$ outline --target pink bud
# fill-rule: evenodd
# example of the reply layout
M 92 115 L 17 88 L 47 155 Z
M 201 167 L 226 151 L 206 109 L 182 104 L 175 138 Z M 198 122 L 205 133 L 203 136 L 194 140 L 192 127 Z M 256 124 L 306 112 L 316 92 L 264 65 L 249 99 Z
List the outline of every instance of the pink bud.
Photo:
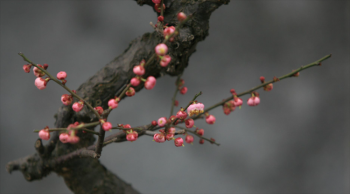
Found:
M 212 115 L 210 115 L 206 117 L 206 122 L 209 124 L 214 124 L 216 120 L 216 118 Z
M 125 94 L 130 97 L 134 96 L 135 94 L 135 89 L 132 87 L 130 87 L 126 92 Z
M 164 134 L 160 133 L 156 133 L 153 138 L 155 142 L 161 143 L 165 142 L 166 139 L 165 138 Z
M 182 87 L 180 91 L 181 94 L 186 94 L 188 90 L 187 87 Z
M 74 135 L 75 136 L 70 136 L 69 141 L 69 143 L 74 144 L 78 143 L 80 140 L 80 138 L 79 137 Z
M 63 143 L 68 143 L 69 142 L 69 138 L 70 138 L 68 134 L 66 133 L 61 133 L 59 136 L 60 141 Z
M 250 97 L 247 102 L 248 105 L 251 106 L 257 106 L 260 102 L 260 98 L 255 96 L 251 97 Z
M 108 131 L 112 128 L 112 124 L 109 122 L 104 122 L 102 125 L 102 127 L 104 131 Z
M 138 133 L 136 132 L 132 132 L 126 135 L 126 139 L 131 142 L 136 141 L 138 137 Z
M 234 98 L 234 103 L 233 101 L 234 106 L 236 106 L 237 107 L 242 105 L 243 103 L 242 99 L 237 97 Z
M 170 133 L 166 134 L 166 140 L 169 141 L 173 139 L 174 138 L 174 134 Z
M 198 135 L 203 136 L 204 134 L 204 130 L 203 129 L 199 129 L 198 131 L 198 129 L 195 131 Z
M 72 96 L 67 94 L 63 94 L 61 97 L 61 102 L 65 105 L 70 105 L 71 104 L 73 99 Z
M 82 110 L 84 105 L 82 104 L 84 103 L 76 102 L 72 105 L 72 109 L 76 112 L 78 112 Z
M 259 104 L 260 103 L 260 99 L 257 95 L 254 99 L 255 106 Z
M 110 109 L 114 109 L 118 107 L 118 103 L 115 99 L 111 99 L 108 101 L 108 105 Z
M 164 21 L 164 17 L 162 16 L 158 16 L 158 18 L 157 18 L 159 22 L 160 22 Z
M 159 55 L 163 56 L 168 52 L 168 48 L 166 44 L 162 43 L 160 44 L 159 44 L 155 47 L 155 51 L 157 55 Z
M 154 120 L 150 123 L 154 126 L 158 125 L 157 124 L 157 121 Z
M 160 9 L 161 4 L 160 3 L 156 3 L 154 7 L 154 8 L 159 14 L 161 11 L 161 7 Z M 163 4 L 163 10 L 165 10 L 165 4 Z
M 168 129 L 168 133 L 175 134 L 176 130 L 175 127 L 171 127 Z
M 176 28 L 173 26 L 172 26 L 165 28 L 163 31 L 164 38 L 165 37 L 167 37 L 174 33 Z
M 126 124 L 125 123 L 124 128 L 131 128 L 130 124 Z
M 157 4 L 161 3 L 161 0 L 152 0 L 153 3 Z
M 263 89 L 266 91 L 271 91 L 273 88 L 273 84 L 271 83 L 265 86 L 264 87 Z
M 135 87 L 139 85 L 140 84 L 140 80 L 137 78 L 135 77 L 131 79 L 130 84 Z
M 182 110 L 184 109 L 182 109 L 178 111 L 176 115 L 177 118 L 183 120 L 187 117 L 187 113 L 184 111 Z
M 192 128 L 194 124 L 194 120 L 190 118 L 186 120 L 185 123 L 186 128 Z
M 223 109 L 225 115 L 229 115 L 231 112 L 230 108 L 228 108 L 224 106 Z
M 41 77 L 45 75 L 45 73 L 38 68 L 36 67 L 34 67 L 33 70 L 34 75 L 37 77 Z M 37 65 L 42 68 L 43 68 L 43 66 L 39 64 Z
M 61 72 L 57 73 L 57 79 L 62 80 L 63 80 L 67 77 L 67 73 L 64 71 L 59 71 Z
M 186 142 L 190 144 L 191 143 L 193 142 L 194 138 L 192 135 L 187 135 L 185 139 Z
M 133 71 L 135 74 L 140 76 L 144 75 L 145 72 L 145 68 L 143 66 L 139 65 L 135 66 L 134 65 Z
M 97 114 L 102 115 L 103 111 L 104 111 L 102 107 L 100 106 L 93 108 L 99 113 Z
M 149 76 L 146 81 L 144 85 L 145 88 L 149 90 L 153 89 L 156 83 L 156 79 L 152 76 Z
M 174 105 L 175 106 L 177 107 L 179 103 L 178 100 L 175 100 Z
M 44 63 L 46 64 L 43 64 L 43 68 L 46 70 L 48 68 L 48 64 Z
M 23 65 L 23 70 L 27 73 L 31 72 L 30 71 L 31 65 L 27 64 L 25 65 Z
M 179 80 L 179 81 L 174 84 L 179 87 L 179 88 L 183 86 L 185 83 L 186 82 L 182 79 Z
M 200 139 L 199 143 L 202 144 L 204 144 L 204 139 Z
M 171 61 L 171 57 L 168 55 L 166 55 L 161 59 L 160 64 L 162 67 L 166 67 L 170 62 Z
M 166 117 L 162 117 L 158 119 L 158 123 L 157 121 L 159 127 L 162 127 L 166 125 L 167 119 Z
M 265 82 L 265 78 L 266 77 L 262 76 L 260 78 L 261 83 L 264 83 Z
M 50 134 L 48 130 L 42 129 L 41 131 L 40 129 L 38 136 L 39 134 L 39 137 L 43 140 L 49 140 L 50 138 Z
M 46 80 L 40 77 L 39 77 L 35 79 L 35 86 L 40 90 L 42 90 L 46 88 L 47 82 Z
M 187 17 L 185 13 L 181 12 L 180 11 L 177 15 L 177 19 L 180 21 L 182 21 L 186 19 Z
M 174 142 L 176 147 L 179 147 L 183 145 L 183 139 L 180 137 L 179 137 L 175 139 Z

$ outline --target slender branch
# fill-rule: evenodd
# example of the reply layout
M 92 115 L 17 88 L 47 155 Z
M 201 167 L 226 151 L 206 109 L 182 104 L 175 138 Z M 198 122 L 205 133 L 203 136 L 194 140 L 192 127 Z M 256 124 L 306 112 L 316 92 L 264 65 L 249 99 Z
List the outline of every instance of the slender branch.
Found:
M 320 59 L 307 65 L 303 66 L 302 66 L 296 70 L 292 71 L 292 72 L 282 76 L 278 78 L 278 80 L 282 80 L 287 78 L 292 77 L 297 73 L 314 66 L 318 66 L 325 60 L 331 57 L 331 53 L 330 55 L 327 55 Z M 204 110 L 204 112 L 192 118 L 195 119 L 196 119 L 203 114 L 219 106 L 221 106 L 227 102 L 233 99 L 233 96 L 232 96 L 228 98 L 216 104 L 215 104 Z M 272 83 L 276 82 L 276 80 L 273 80 L 266 82 L 255 87 L 251 89 L 246 91 L 236 95 L 239 97 L 248 94 L 269 84 Z
M 46 70 L 35 64 L 27 58 L 26 58 L 24 54 L 20 52 L 21 53 L 18 53 L 24 60 L 25 61 L 31 64 L 36 67 L 42 71 L 52 80 L 69 92 L 72 95 L 82 101 L 87 105 L 89 109 L 93 111 L 93 113 L 97 116 L 98 120 L 100 120 L 100 116 L 96 110 L 86 101 L 82 98 L 73 92 L 68 87 L 63 84 L 53 76 L 46 71 Z
M 51 128 L 47 130 L 50 132 L 56 131 L 60 131 L 77 130 L 83 130 L 89 133 L 98 134 L 99 134 L 99 133 L 92 130 L 87 129 L 86 127 L 91 127 L 96 126 L 100 124 L 99 122 L 91 122 L 93 123 L 84 124 L 80 126 L 72 128 Z M 41 130 L 35 130 L 32 132 L 38 132 Z
M 220 144 L 215 142 L 216 141 L 212 141 L 212 140 L 199 135 L 195 132 L 184 127 L 178 126 L 173 126 L 184 130 L 187 132 L 189 132 L 195 135 L 200 138 L 210 142 L 210 143 L 215 144 L 218 146 L 220 146 Z
M 172 103 L 171 108 L 170 115 L 169 117 L 173 115 L 173 111 L 176 99 L 176 96 L 179 90 L 179 88 L 178 84 L 180 80 L 182 74 L 181 74 L 177 77 L 176 84 L 176 88 L 174 94 L 172 98 Z

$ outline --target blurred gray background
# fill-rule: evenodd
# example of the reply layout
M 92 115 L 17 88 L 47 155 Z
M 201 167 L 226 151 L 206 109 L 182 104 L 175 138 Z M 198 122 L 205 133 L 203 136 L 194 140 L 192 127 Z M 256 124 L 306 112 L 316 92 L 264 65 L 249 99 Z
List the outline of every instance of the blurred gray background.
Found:
M 214 125 L 207 125 L 204 121 L 196 122 L 197 126 L 205 129 L 205 136 L 215 138 L 222 145 L 218 147 L 210 144 L 199 145 L 197 138 L 193 146 L 187 145 L 183 148 L 176 148 L 172 142 L 161 144 L 154 143 L 150 137 L 143 137 L 133 143 L 112 144 L 104 149 L 101 161 L 108 168 L 143 193 L 343 193 L 349 193 L 350 171 L 349 144 L 349 1 L 323 0 L 314 1 L 304 0 L 252 1 L 233 1 L 215 11 L 211 17 L 209 37 L 198 45 L 196 53 L 191 57 L 189 65 L 183 76 L 189 90 L 187 94 L 178 98 L 182 107 L 200 90 L 203 94 L 198 100 L 209 106 L 229 96 L 229 90 L 234 87 L 239 93 L 259 84 L 259 75 L 268 78 L 282 75 L 331 53 L 334 55 L 322 65 L 302 72 L 299 78 L 288 79 L 276 84 L 271 92 L 260 91 L 262 103 L 256 107 L 248 107 L 245 103 L 241 110 L 236 110 L 226 117 L 220 107 L 212 112 L 218 120 Z M 156 16 L 151 7 L 138 5 L 132 0 L 104 1 L 15 1 L 1 1 L 1 51 L 0 62 L 1 72 L 0 130 L 1 148 L 1 171 L 0 191 L 5 194 L 20 193 L 71 193 L 62 179 L 53 173 L 41 181 L 27 182 L 19 171 L 9 175 L 4 168 L 7 162 L 34 153 L 34 145 L 37 135 L 32 130 L 55 125 L 53 116 L 61 105 L 60 96 L 66 92 L 52 82 L 45 90 L 39 91 L 34 85 L 34 74 L 24 74 L 22 67 L 24 62 L 16 53 L 22 52 L 35 63 L 48 63 L 50 72 L 54 74 L 62 70 L 68 73 L 68 86 L 74 90 L 102 67 L 125 50 L 130 41 L 146 32 L 153 31 L 148 22 L 156 22 Z M 163 77 L 157 81 L 156 88 L 150 91 L 143 90 L 132 98 L 124 100 L 110 117 L 111 123 L 129 123 L 134 127 L 169 114 L 170 100 L 174 90 L 175 77 Z

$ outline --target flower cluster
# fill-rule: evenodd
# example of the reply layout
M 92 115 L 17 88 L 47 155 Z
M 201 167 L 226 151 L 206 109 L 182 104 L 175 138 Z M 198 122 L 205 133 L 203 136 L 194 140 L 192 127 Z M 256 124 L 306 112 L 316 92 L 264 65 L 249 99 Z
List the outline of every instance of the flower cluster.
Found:
M 194 102 L 194 103 L 190 105 L 187 109 L 187 110 L 189 116 L 197 115 L 204 112 L 204 104 L 200 103 L 198 103 Z

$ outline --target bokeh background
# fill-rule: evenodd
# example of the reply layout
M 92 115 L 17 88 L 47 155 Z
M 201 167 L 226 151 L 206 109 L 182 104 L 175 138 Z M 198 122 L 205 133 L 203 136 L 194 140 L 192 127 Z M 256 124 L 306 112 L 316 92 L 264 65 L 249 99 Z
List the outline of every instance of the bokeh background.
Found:
M 323 0 L 313 1 L 301 0 L 265 1 L 252 0 L 248 1 L 233 1 L 215 11 L 210 20 L 210 34 L 205 41 L 198 44 L 197 51 L 191 58 L 183 77 L 189 90 L 187 94 L 178 98 L 181 106 L 185 106 L 195 93 L 204 92 L 198 100 L 209 106 L 229 96 L 229 90 L 234 87 L 239 93 L 259 84 L 259 77 L 263 75 L 268 79 L 282 75 L 331 53 L 334 55 L 322 65 L 302 72 L 299 78 L 288 79 L 276 84 L 271 92 L 261 92 L 261 105 L 252 108 L 246 105 L 226 116 L 220 107 L 212 112 L 218 120 L 214 125 L 207 125 L 203 120 L 195 124 L 205 130 L 205 136 L 214 138 L 221 143 L 220 147 L 207 143 L 199 146 L 197 138 L 193 146 L 187 145 L 183 148 L 176 148 L 172 142 L 161 144 L 154 143 L 150 137 L 143 137 L 132 143 L 112 144 L 104 149 L 101 161 L 108 168 L 143 193 L 343 193 L 349 193 L 350 173 L 349 144 L 349 52 L 349 1 Z M 23 61 L 16 53 L 22 52 L 35 63 L 48 63 L 50 72 L 55 73 L 64 69 L 68 74 L 68 86 L 73 90 L 127 48 L 130 41 L 146 32 L 153 31 L 148 22 L 156 22 L 156 17 L 151 7 L 138 5 L 132 0 L 102 1 L 14 1 L 1 1 L 0 43 L 1 93 L 0 109 L 1 171 L 0 191 L 5 194 L 22 193 L 71 193 L 61 178 L 53 173 L 41 181 L 27 182 L 19 171 L 9 175 L 4 168 L 7 162 L 34 153 L 34 145 L 37 135 L 31 131 L 55 124 L 53 116 L 61 105 L 60 96 L 66 91 L 50 82 L 46 90 L 40 91 L 35 87 L 33 73 L 25 74 L 22 69 Z M 132 98 L 124 100 L 110 116 L 111 123 L 129 123 L 133 126 L 144 124 L 160 117 L 169 115 L 171 97 L 174 90 L 174 77 L 165 76 L 157 81 L 156 88 L 150 91 L 143 90 Z

